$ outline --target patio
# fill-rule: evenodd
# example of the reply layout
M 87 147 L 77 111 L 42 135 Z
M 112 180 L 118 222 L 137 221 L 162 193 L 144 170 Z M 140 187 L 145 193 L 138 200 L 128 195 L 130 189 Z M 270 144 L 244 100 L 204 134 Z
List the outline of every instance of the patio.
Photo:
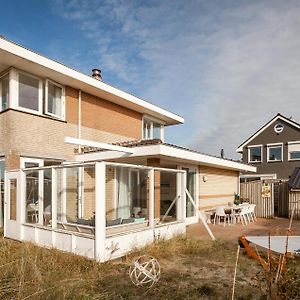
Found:
M 252 222 L 246 226 L 244 226 L 240 223 L 233 225 L 226 225 L 224 228 L 223 224 L 217 225 L 219 224 L 207 224 L 217 239 L 221 239 L 231 241 L 237 241 L 240 236 L 247 235 L 268 235 L 270 231 L 272 235 L 284 235 L 289 225 L 289 220 L 286 218 L 279 218 L 269 219 L 257 218 L 256 222 Z M 210 240 L 210 237 L 207 232 L 202 223 L 197 223 L 199 224 L 194 224 L 187 227 L 187 235 L 196 238 L 206 240 Z M 292 227 L 292 235 L 300 235 L 300 220 L 293 220 Z

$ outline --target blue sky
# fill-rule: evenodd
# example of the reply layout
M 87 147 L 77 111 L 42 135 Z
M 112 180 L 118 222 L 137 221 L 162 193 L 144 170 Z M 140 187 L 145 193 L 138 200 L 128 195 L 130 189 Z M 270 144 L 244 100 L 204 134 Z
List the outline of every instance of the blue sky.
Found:
M 221 148 L 225 148 L 225 156 L 235 158 L 240 157 L 234 152 L 237 146 L 278 112 L 279 112 L 300 122 L 300 1 L 132 1 L 111 0 L 107 1 L 64 1 L 60 0 L 44 1 L 5 1 L 1 0 L 1 11 L 5 12 L 0 19 L 0 33 L 10 39 L 42 54 L 89 74 L 94 66 L 102 69 L 104 81 L 183 116 L 186 120 L 186 124 L 167 129 L 166 134 L 167 141 L 194 148 L 206 153 L 219 154 Z

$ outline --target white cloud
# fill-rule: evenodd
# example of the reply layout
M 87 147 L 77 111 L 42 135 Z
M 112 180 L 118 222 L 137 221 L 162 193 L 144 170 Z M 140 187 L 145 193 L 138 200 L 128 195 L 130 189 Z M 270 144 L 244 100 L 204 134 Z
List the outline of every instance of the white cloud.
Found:
M 137 94 L 184 116 L 186 120 L 186 125 L 168 130 L 169 140 L 180 144 L 193 146 L 204 152 L 218 154 L 220 149 L 224 147 L 226 156 L 235 156 L 235 149 L 246 138 L 278 112 L 291 116 L 300 122 L 300 1 L 263 1 L 253 2 L 221 1 L 217 4 L 207 1 L 172 1 L 172 5 L 167 1 L 154 1 L 146 4 L 126 1 L 76 1 L 60 2 L 62 16 L 77 23 L 82 31 L 91 41 L 91 46 L 95 49 L 91 54 L 113 81 L 126 90 L 131 89 Z

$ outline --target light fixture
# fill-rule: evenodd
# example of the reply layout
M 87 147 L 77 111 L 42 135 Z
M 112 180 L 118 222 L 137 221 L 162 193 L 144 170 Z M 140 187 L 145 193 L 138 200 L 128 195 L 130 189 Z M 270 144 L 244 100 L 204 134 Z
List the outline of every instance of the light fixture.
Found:
M 207 180 L 207 176 L 205 174 L 203 177 L 203 182 L 206 182 Z

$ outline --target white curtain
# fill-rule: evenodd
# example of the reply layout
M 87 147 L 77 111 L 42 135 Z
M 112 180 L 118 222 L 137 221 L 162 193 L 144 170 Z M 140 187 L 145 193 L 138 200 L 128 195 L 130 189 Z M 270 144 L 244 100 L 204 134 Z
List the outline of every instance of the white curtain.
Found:
M 117 208 L 117 218 L 121 218 L 123 219 L 130 218 L 130 202 L 128 190 L 128 169 L 124 168 L 118 168 L 117 176 L 118 184 L 118 196 L 117 201 L 118 199 Z

